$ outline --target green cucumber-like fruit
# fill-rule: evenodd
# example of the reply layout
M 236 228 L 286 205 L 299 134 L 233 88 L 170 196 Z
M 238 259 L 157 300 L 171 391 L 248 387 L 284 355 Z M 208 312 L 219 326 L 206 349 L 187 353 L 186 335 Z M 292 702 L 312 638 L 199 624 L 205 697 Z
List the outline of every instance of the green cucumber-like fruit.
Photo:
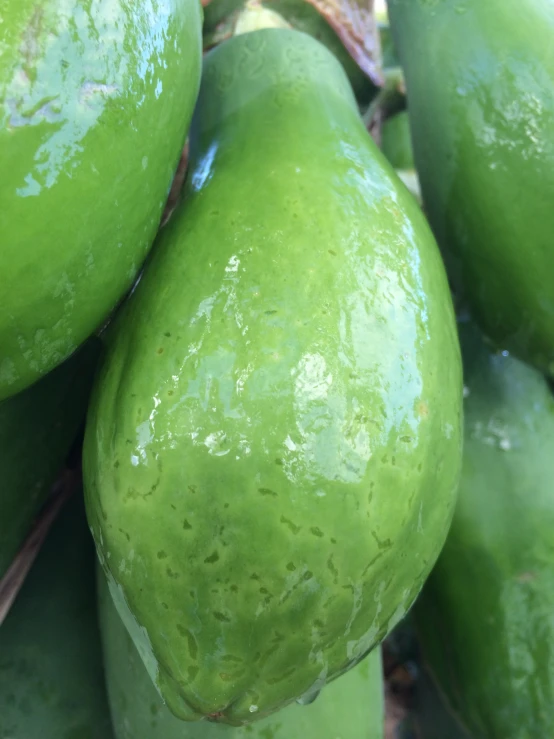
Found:
M 378 647 L 355 668 L 326 687 L 314 702 L 306 706 L 293 705 L 254 724 L 238 728 L 220 725 L 205 721 L 197 723 L 184 722 L 176 718 L 163 703 L 147 672 L 130 636 L 124 626 L 114 605 L 102 570 L 99 568 L 98 584 L 100 621 L 109 700 L 116 739 L 294 739 L 383 739 L 384 723 L 384 699 L 380 651 Z
M 199 101 L 191 129 L 189 174 L 183 201 L 162 233 L 141 281 L 118 318 L 92 400 L 84 442 L 87 513 L 116 604 L 168 706 L 178 717 L 241 724 L 260 718 L 298 698 L 311 695 L 374 648 L 412 604 L 442 547 L 453 512 L 461 457 L 461 362 L 451 300 L 439 252 L 420 210 L 364 129 L 344 70 L 328 50 L 309 36 L 294 30 L 266 29 L 234 37 L 207 54 Z
M 201 61 L 201 10 L 198 0 L 17 0 L 0 0 L 0 359 L 0 400 L 21 391 L 70 355 L 104 320 L 132 283 L 153 240 L 183 145 L 198 90 Z
M 554 216 L 551 199 L 554 188 L 554 55 L 551 48 L 554 35 L 554 4 L 549 0 L 523 0 L 517 3 L 497 0 L 389 0 L 389 13 L 396 46 L 406 77 L 416 166 L 420 179 L 425 208 L 438 241 L 447 258 L 456 292 L 466 297 L 476 321 L 498 348 L 506 349 L 551 375 L 554 371 Z
M 0 403 L 0 578 L 3 576 L 30 529 L 34 518 L 46 500 L 57 476 L 84 421 L 94 374 L 100 350 L 100 340 L 90 339 L 77 353 L 31 387 Z
M 110 739 L 112 735 L 111 722 L 104 681 L 100 637 L 97 619 L 94 548 L 87 526 L 82 497 L 80 492 L 68 502 L 55 522 L 12 607 L 0 629 L 0 737 L 7 739 Z
M 476 739 L 527 739 L 550 736 L 554 722 L 554 486 L 554 398 L 546 380 L 540 373 L 512 357 L 491 353 L 471 326 L 461 326 L 466 388 L 465 413 L 465 445 L 459 498 L 453 523 L 442 553 L 413 610 L 426 661 L 454 711 Z

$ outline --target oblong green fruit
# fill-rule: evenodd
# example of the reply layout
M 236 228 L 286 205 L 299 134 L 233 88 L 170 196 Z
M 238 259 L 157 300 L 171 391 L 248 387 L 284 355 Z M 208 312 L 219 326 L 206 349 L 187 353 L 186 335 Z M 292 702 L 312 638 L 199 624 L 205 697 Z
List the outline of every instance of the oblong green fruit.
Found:
M 101 324 L 132 283 L 156 233 L 169 188 L 182 149 L 198 89 L 201 59 L 201 10 L 198 0 L 17 0 L 0 0 L 0 373 L 0 400 L 21 390 L 61 362 Z
M 471 326 L 461 328 L 467 395 L 465 402 L 465 447 L 459 499 L 450 533 L 437 564 L 413 610 L 426 659 L 455 712 L 477 739 L 528 739 L 551 735 L 554 718 L 554 553 L 553 543 L 554 519 L 554 398 L 542 374 L 509 356 L 491 354 Z
M 306 0 L 261 0 L 260 7 L 274 12 L 295 29 L 310 35 L 328 48 L 337 58 L 344 68 L 359 104 L 366 106 L 379 90 L 377 86 L 355 61 L 339 36 L 319 10 Z M 240 11 L 248 6 L 247 0 L 210 0 L 204 11 L 205 15 L 203 29 L 205 46 L 211 47 L 218 34 L 218 26 L 223 23 L 231 28 Z
M 457 291 L 464 292 L 477 322 L 498 347 L 507 349 L 546 372 L 554 375 L 554 215 L 550 194 L 554 189 L 554 56 L 551 51 L 554 34 L 554 4 L 549 0 L 526 0 L 516 3 L 500 0 L 390 0 L 389 13 L 397 49 L 406 77 L 416 166 L 420 178 L 425 207 L 437 239 L 447 255 Z
M 111 722 L 105 689 L 96 604 L 94 547 L 87 528 L 82 496 L 75 494 L 59 515 L 5 621 L 0 627 L 0 736 L 9 739 L 110 739 L 112 735 Z
M 330 52 L 303 32 L 270 29 L 248 33 L 225 42 L 207 56 L 199 101 L 191 130 L 189 175 L 185 199 L 160 237 L 142 280 L 117 321 L 91 404 L 85 440 L 86 497 L 89 520 L 118 608 L 171 711 L 189 721 L 208 715 L 225 723 L 244 723 L 263 716 L 322 685 L 355 664 L 380 641 L 412 603 L 442 546 L 453 510 L 460 460 L 461 366 L 451 301 L 439 253 L 420 210 L 365 131 L 344 71 Z
M 163 703 L 149 676 L 137 651 L 115 608 L 103 573 L 99 567 L 98 584 L 100 621 L 109 700 L 116 739 L 277 739 L 291 739 L 298 736 L 307 739 L 383 739 L 384 723 L 384 699 L 380 652 L 378 647 L 355 668 L 325 688 L 320 696 L 308 706 L 291 706 L 252 725 L 236 728 L 209 722 L 189 723 L 177 719 Z
M 33 520 L 50 493 L 52 485 L 61 469 L 80 428 L 84 423 L 93 377 L 100 351 L 100 341 L 92 338 L 77 353 L 31 387 L 0 403 L 0 579 L 4 574 L 32 525 Z

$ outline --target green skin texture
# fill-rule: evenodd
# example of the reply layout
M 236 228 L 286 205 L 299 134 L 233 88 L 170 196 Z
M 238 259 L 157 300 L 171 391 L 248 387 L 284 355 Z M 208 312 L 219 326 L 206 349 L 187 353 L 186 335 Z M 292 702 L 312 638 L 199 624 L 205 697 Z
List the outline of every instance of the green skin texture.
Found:
M 154 239 L 173 176 L 183 146 L 198 89 L 201 63 L 201 9 L 197 0 L 51 0 L 0 0 L 0 203 L 0 401 L 26 387 L 64 360 L 101 324 L 130 287 Z
M 293 705 L 254 724 L 238 728 L 206 722 L 194 723 L 180 721 L 164 705 L 149 676 L 131 638 L 125 628 L 114 605 L 102 570 L 98 568 L 99 611 L 109 700 L 116 739 L 289 739 L 293 737 L 345 739 L 383 739 L 384 721 L 384 697 L 380 650 L 376 649 L 355 668 L 326 688 L 316 700 L 307 706 Z
M 471 327 L 464 326 L 462 337 L 466 383 L 469 393 L 465 402 L 465 447 L 459 501 L 446 545 L 413 610 L 426 660 L 439 685 L 475 739 L 534 739 L 551 735 L 554 722 L 554 552 L 551 539 L 554 528 L 554 397 L 542 374 L 513 358 L 491 354 Z
M 76 354 L 28 389 L 0 403 L 0 568 L 1 579 L 27 534 L 36 515 L 48 497 L 52 486 L 84 421 L 94 374 L 99 354 L 99 340 L 91 339 Z
M 205 717 L 238 725 L 265 716 L 352 667 L 379 642 L 409 608 L 439 553 L 452 517 L 461 458 L 461 364 L 451 301 L 440 255 L 421 212 L 364 129 L 344 71 L 328 49 L 299 31 L 266 29 L 234 37 L 208 54 L 190 141 L 190 168 L 184 200 L 162 232 L 138 287 L 120 315 L 94 391 L 87 424 L 84 458 L 88 518 L 119 610 L 170 710 L 185 720 Z
M 475 319 L 497 347 L 508 350 L 547 373 L 554 376 L 554 214 L 551 195 L 554 189 L 554 55 L 551 48 L 554 35 L 554 4 L 549 0 L 524 0 L 518 3 L 496 0 L 390 0 L 389 13 L 396 46 L 406 77 L 416 165 L 420 178 L 425 206 L 433 231 L 448 260 L 448 268 L 457 291 L 464 293 Z
M 94 547 L 88 532 L 82 497 L 81 492 L 69 501 L 54 524 L 25 582 L 0 630 L 0 738 L 8 739 L 109 739 L 113 736 L 104 680 L 99 629 L 97 620 Z
M 354 60 L 335 31 L 317 9 L 305 0 L 265 0 L 262 5 L 280 15 L 294 28 L 310 35 L 326 46 L 337 58 L 344 68 L 357 99 L 361 105 L 367 105 L 377 92 L 377 88 Z M 204 35 L 208 40 L 218 25 L 223 22 L 246 4 L 244 0 L 211 0 L 206 7 L 203 27 Z
M 381 134 L 381 148 L 384 154 L 393 167 L 398 170 L 415 170 L 412 145 L 410 135 L 410 125 L 407 111 L 403 111 L 387 119 L 382 127 Z

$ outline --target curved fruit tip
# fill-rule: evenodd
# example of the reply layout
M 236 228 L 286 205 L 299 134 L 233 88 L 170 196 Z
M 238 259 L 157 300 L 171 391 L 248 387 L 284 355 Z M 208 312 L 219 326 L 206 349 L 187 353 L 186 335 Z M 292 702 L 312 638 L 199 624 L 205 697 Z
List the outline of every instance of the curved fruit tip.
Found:
M 239 13 L 234 30 L 235 36 L 254 31 L 267 28 L 284 28 L 291 29 L 292 25 L 285 20 L 280 14 L 262 5 L 259 0 L 248 0 L 244 7 Z

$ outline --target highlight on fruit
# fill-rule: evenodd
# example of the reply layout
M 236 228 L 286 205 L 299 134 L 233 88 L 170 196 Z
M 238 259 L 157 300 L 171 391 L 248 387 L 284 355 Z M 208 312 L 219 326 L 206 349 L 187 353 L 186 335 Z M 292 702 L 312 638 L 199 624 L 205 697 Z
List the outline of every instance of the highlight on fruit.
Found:
M 554 0 L 74 0 L 0 0 L 0 738 L 11 739 L 546 739 L 554 735 L 554 211 Z

